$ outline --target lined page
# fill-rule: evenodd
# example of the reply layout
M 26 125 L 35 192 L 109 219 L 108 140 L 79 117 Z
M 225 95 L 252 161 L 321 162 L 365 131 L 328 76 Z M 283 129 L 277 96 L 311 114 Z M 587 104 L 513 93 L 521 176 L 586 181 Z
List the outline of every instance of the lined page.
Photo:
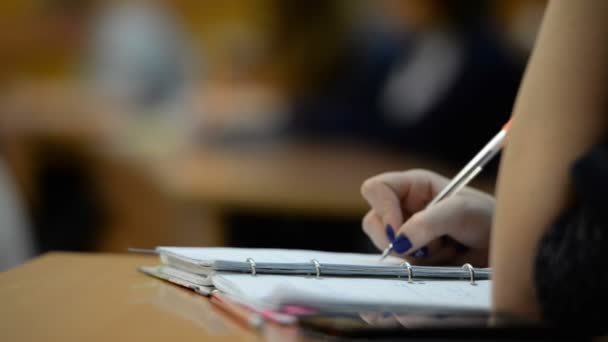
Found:
M 278 305 L 287 303 L 294 304 L 308 304 L 326 307 L 384 306 L 417 309 L 474 310 L 488 311 L 490 307 L 490 281 L 478 281 L 476 285 L 471 285 L 468 281 L 454 280 L 433 280 L 410 283 L 403 279 L 395 280 L 359 278 L 322 278 L 269 275 L 223 274 L 213 278 L 214 285 L 221 290 L 247 299 L 255 303 L 271 303 Z

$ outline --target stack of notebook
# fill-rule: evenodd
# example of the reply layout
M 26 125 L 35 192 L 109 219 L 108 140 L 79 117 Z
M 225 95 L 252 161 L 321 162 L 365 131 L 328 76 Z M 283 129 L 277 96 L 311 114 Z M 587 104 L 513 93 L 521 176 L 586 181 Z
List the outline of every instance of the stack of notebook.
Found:
M 403 260 L 390 257 L 380 262 L 378 254 L 362 254 L 340 253 L 304 250 L 222 248 L 159 247 L 155 250 L 161 258 L 158 265 L 140 267 L 142 272 L 191 289 L 203 295 L 209 295 L 214 291 L 218 291 L 234 301 L 253 308 L 280 311 L 287 306 L 299 306 L 327 312 L 356 312 L 385 310 L 395 312 L 487 312 L 490 306 L 490 270 L 470 267 L 435 267 L 404 264 Z

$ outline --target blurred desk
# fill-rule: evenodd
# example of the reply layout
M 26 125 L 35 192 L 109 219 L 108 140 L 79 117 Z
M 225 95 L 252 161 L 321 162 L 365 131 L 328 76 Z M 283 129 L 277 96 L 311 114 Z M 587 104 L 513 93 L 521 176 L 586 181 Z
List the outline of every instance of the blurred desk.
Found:
M 356 221 L 363 217 L 368 208 L 360 193 L 360 186 L 365 179 L 382 172 L 426 168 L 451 177 L 457 170 L 438 160 L 423 158 L 407 152 L 394 152 L 357 142 L 292 141 L 207 143 L 196 142 L 197 129 L 185 133 L 172 119 L 146 115 L 134 116 L 112 111 L 95 97 L 73 84 L 60 84 L 47 87 L 24 86 L 0 99 L 0 146 L 28 203 L 35 208 L 39 199 L 39 169 L 46 163 L 76 162 L 92 179 L 86 184 L 100 199 L 105 214 L 102 231 L 96 241 L 96 249 L 102 251 L 124 251 L 128 247 L 152 248 L 157 245 L 222 245 L 226 243 L 226 216 L 234 212 L 275 216 Z M 494 182 L 483 175 L 472 184 L 492 192 Z M 222 139 L 222 130 L 218 130 L 220 137 L 208 137 L 214 131 L 208 127 L 203 136 L 207 140 Z
M 457 170 L 436 160 L 420 158 L 408 153 L 392 153 L 382 149 L 359 144 L 302 142 L 267 145 L 202 147 L 193 150 L 178 160 L 167 164 L 160 176 L 165 187 L 171 195 L 190 202 L 204 203 L 216 207 L 237 208 L 243 210 L 265 210 L 285 213 L 327 215 L 342 217 L 361 217 L 369 208 L 360 194 L 360 187 L 365 179 L 383 172 L 422 168 L 433 170 L 451 177 Z M 493 185 L 491 181 L 480 176 L 475 185 L 487 191 L 492 191 Z
M 196 216 L 203 212 L 214 226 L 209 224 L 199 229 L 205 230 L 210 245 L 235 245 L 243 247 L 257 247 L 324 248 L 344 251 L 369 247 L 365 238 L 358 227 L 360 221 L 369 209 L 360 192 L 361 185 L 368 178 L 384 172 L 421 168 L 433 170 L 451 178 L 458 170 L 440 161 L 419 157 L 407 152 L 398 153 L 357 143 L 325 143 L 308 141 L 290 142 L 210 145 L 194 147 L 171 161 L 163 163 L 156 175 L 159 186 L 176 203 L 196 222 Z M 473 184 L 489 192 L 493 192 L 493 180 L 486 177 L 481 177 Z M 314 237 L 326 229 L 332 229 L 323 241 L 317 241 Z
M 139 266 L 155 264 L 158 258 L 150 256 L 50 253 L 17 268 L 0 274 L 0 341 L 170 341 L 227 341 L 288 340 L 296 335 L 284 328 L 270 326 L 261 333 L 254 332 L 241 326 L 230 320 L 204 297 L 140 273 L 135 269 Z

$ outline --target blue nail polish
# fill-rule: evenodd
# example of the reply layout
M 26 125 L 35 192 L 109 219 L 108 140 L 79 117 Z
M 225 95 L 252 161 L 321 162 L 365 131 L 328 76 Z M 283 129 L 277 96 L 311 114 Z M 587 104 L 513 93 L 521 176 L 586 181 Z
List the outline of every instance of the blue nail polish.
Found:
M 386 227 L 386 234 L 390 242 L 393 242 L 395 239 L 395 233 L 392 226 L 389 224 L 387 224 Z
M 427 247 L 423 247 L 414 252 L 413 256 L 417 258 L 424 258 L 428 256 L 428 249 Z
M 402 235 L 400 235 L 396 237 L 396 238 L 393 242 L 393 249 L 396 253 L 401 254 L 405 252 L 411 248 L 412 244 L 410 240 L 406 237 Z

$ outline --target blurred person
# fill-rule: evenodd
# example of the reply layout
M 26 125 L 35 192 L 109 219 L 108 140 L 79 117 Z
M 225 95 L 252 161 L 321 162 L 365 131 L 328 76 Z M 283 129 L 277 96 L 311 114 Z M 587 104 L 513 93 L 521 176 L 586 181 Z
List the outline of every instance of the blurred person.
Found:
M 134 112 L 176 112 L 183 105 L 195 73 L 192 51 L 180 23 L 163 1 L 151 1 L 132 0 L 128 1 L 110 1 L 101 6 L 97 17 L 91 24 L 89 57 L 87 68 L 89 79 L 97 90 L 106 98 Z
M 605 179 L 608 169 L 608 122 L 606 96 L 608 89 L 608 45 L 605 38 L 608 34 L 608 3 L 601 1 L 554 1 L 548 3 L 540 31 L 515 103 L 507 145 L 500 166 L 496 198 L 471 188 L 467 188 L 427 209 L 426 205 L 446 186 L 448 179 L 429 171 L 415 170 L 382 174 L 368 180 L 362 185 L 362 193 L 372 208 L 363 220 L 363 228 L 378 248 L 383 249 L 392 241 L 396 253 L 413 263 L 438 264 L 471 262 L 476 266 L 492 266 L 492 312 L 572 327 L 584 335 L 600 336 L 608 331 L 603 311 L 608 303 L 606 288 L 608 284 L 608 218 L 605 201 L 608 191 Z M 446 235 L 461 243 L 463 247 L 445 241 L 442 237 Z
M 26 211 L 16 186 L 7 166 L 4 161 L 0 158 L 0 272 L 16 266 L 28 260 L 37 254 L 36 245 L 27 216 Z
M 336 138 L 345 137 L 379 142 L 389 146 L 428 154 L 456 162 L 462 162 L 507 119 L 524 66 L 511 58 L 511 53 L 501 40 L 488 13 L 486 1 L 460 2 L 444 1 L 387 0 L 366 4 L 363 10 L 367 14 L 354 28 L 326 82 L 318 84 L 311 91 L 295 98 L 291 131 L 296 135 Z
M 97 16 L 91 21 L 87 54 L 85 60 L 84 77 L 93 92 L 104 105 L 104 110 L 121 124 L 111 138 L 117 150 L 128 150 L 148 158 L 163 158 L 188 144 L 197 132 L 195 123 L 195 85 L 199 80 L 199 66 L 203 64 L 202 58 L 196 55 L 184 27 L 168 1 L 160 0 L 128 0 L 124 1 L 109 1 L 99 5 Z
M 460 160 L 469 157 L 483 139 L 494 131 L 508 115 L 510 103 L 513 99 L 521 69 L 509 59 L 507 49 L 502 46 L 486 17 L 485 7 L 478 1 L 469 3 L 442 1 L 290 1 L 274 0 L 270 17 L 274 19 L 269 55 L 274 55 L 272 70 L 282 75 L 287 94 L 289 121 L 283 133 L 285 137 L 324 140 L 347 138 L 368 142 L 378 142 L 397 149 L 410 149 L 420 153 L 427 152 L 437 158 Z M 306 233 L 314 225 L 319 232 L 330 227 L 337 238 L 328 240 L 330 249 L 349 250 L 363 248 L 363 244 L 343 236 L 358 223 L 345 220 L 339 221 L 317 220 L 312 224 L 301 219 L 285 223 L 276 218 L 268 219 L 244 215 L 235 219 L 234 243 L 240 246 L 276 246 L 320 248 L 313 234 L 295 239 L 276 234 L 261 240 L 260 229 L 242 229 L 242 227 L 260 227 L 275 232 L 284 226 L 303 227 Z M 424 104 L 417 104 L 419 91 L 401 88 L 404 83 L 412 85 L 416 81 L 426 84 L 424 96 L 429 95 Z M 412 92 L 405 103 L 388 104 L 389 93 Z M 436 73 L 444 63 L 449 67 Z

